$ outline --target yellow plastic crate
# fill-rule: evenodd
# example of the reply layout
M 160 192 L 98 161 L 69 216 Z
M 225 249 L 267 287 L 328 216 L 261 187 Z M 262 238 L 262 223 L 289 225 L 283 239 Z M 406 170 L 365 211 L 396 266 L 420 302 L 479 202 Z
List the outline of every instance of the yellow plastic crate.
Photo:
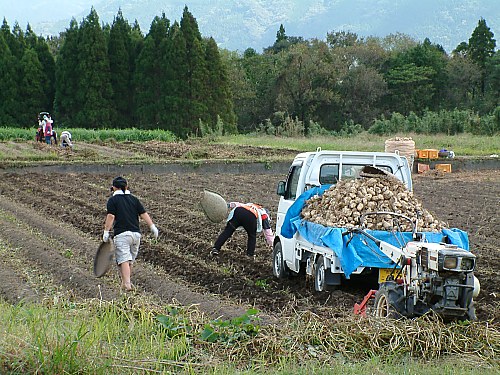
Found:
M 417 150 L 417 157 L 421 159 L 438 159 L 438 157 L 439 151 L 434 149 L 425 149 L 421 150 Z
M 417 166 L 417 170 L 419 174 L 425 173 L 426 172 L 430 170 L 430 166 L 427 164 L 422 163 L 418 163 Z
M 431 159 L 438 159 L 439 151 L 434 149 L 429 149 L 425 151 L 428 151 L 428 158 Z
M 434 168 L 434 169 L 442 171 L 447 173 L 451 173 L 451 164 L 446 164 L 440 163 L 442 164 L 436 164 Z

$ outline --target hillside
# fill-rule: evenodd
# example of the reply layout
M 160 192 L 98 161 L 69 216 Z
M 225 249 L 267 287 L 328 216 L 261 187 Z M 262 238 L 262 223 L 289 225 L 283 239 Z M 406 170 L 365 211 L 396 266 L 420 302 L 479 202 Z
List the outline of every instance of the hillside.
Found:
M 288 35 L 324 39 L 328 31 L 352 31 L 362 36 L 384 36 L 398 32 L 407 34 L 418 40 L 428 37 L 434 43 L 440 44 L 448 51 L 452 51 L 461 41 L 467 41 L 481 17 L 485 18 L 488 25 L 495 34 L 500 33 L 500 3 L 496 0 L 421 0 L 417 2 L 413 0 L 302 0 L 298 1 L 282 0 L 255 0 L 237 1 L 215 0 L 172 0 L 167 2 L 160 0 L 111 0 L 79 1 L 22 0 L 15 3 L 0 0 L 0 7 L 11 26 L 16 19 L 24 30 L 26 22 L 30 22 L 35 32 L 45 34 L 57 34 L 68 26 L 70 18 L 74 17 L 79 21 L 88 14 L 92 3 L 103 22 L 111 23 L 119 8 L 131 23 L 137 18 L 143 32 L 147 32 L 153 18 L 164 12 L 171 21 L 179 20 L 185 4 L 197 19 L 203 36 L 213 36 L 221 48 L 243 51 L 250 46 L 260 51 L 274 42 L 279 25 L 283 24 Z

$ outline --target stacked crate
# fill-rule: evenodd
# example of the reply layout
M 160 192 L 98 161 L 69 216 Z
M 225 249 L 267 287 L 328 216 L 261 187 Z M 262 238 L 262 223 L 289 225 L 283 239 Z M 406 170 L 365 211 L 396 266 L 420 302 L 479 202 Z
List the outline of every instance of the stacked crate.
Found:
M 437 160 L 439 157 L 439 151 L 434 149 L 420 149 L 415 151 L 418 159 L 433 160 Z M 449 173 L 451 172 L 451 164 L 439 163 L 441 164 L 435 164 L 434 169 L 444 172 Z M 431 169 L 429 164 L 425 163 L 418 163 L 417 168 L 418 173 L 423 173 Z

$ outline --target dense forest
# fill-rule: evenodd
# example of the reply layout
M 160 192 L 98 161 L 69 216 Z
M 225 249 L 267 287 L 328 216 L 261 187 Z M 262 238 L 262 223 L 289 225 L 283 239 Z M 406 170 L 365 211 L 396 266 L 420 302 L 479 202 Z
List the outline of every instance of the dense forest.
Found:
M 39 111 L 51 111 L 57 127 L 164 129 L 181 138 L 216 133 L 260 132 L 279 135 L 304 135 L 322 133 L 350 134 L 365 130 L 387 134 L 404 131 L 457 133 L 464 132 L 495 134 L 500 131 L 500 57 L 493 34 L 484 19 L 480 19 L 468 41 L 460 43 L 450 55 L 428 39 L 418 42 L 403 34 L 364 38 L 347 31 L 332 31 L 322 40 L 288 36 L 283 25 L 277 31 L 275 43 L 259 53 L 250 48 L 241 53 L 218 49 L 215 39 L 201 36 L 196 19 L 185 6 L 180 22 L 172 22 L 163 14 L 154 18 L 147 33 L 142 32 L 136 20 L 132 25 L 119 10 L 111 25 L 101 23 L 94 8 L 79 24 L 74 18 L 60 35 L 45 38 L 34 34 L 29 24 L 24 32 L 16 21 L 11 29 L 5 17 L 0 30 L 0 122 L 1 126 L 34 127 Z

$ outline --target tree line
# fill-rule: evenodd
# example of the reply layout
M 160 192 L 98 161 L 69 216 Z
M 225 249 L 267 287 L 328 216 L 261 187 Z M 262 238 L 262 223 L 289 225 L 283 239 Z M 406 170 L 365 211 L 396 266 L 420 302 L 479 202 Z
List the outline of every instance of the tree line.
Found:
M 500 57 L 493 34 L 484 19 L 480 19 L 467 43 L 462 41 L 450 55 L 428 39 L 418 42 L 403 34 L 363 38 L 349 31 L 329 32 L 324 40 L 288 36 L 282 24 L 277 32 L 275 42 L 260 53 L 250 48 L 243 52 L 220 50 L 213 38 L 202 37 L 196 19 L 185 6 L 180 22 L 172 22 L 163 14 L 153 19 L 148 33 L 144 35 L 136 21 L 131 25 L 119 10 L 111 25 L 100 23 L 97 12 L 92 8 L 89 15 L 79 23 L 73 18 L 67 29 L 58 36 L 45 38 L 35 35 L 29 24 L 24 32 L 16 22 L 11 30 L 5 18 L 0 29 L 0 124 L 21 127 L 33 127 L 37 112 L 48 109 L 60 126 L 90 128 L 130 128 L 167 130 L 181 138 L 211 132 L 226 134 L 259 130 L 275 134 L 287 124 L 300 124 L 303 134 L 310 134 L 318 130 L 339 132 L 348 129 L 368 129 L 397 114 L 404 117 L 426 116 L 430 112 L 440 113 L 466 111 L 477 116 L 489 116 L 498 122 L 488 127 L 490 133 L 500 132 Z

